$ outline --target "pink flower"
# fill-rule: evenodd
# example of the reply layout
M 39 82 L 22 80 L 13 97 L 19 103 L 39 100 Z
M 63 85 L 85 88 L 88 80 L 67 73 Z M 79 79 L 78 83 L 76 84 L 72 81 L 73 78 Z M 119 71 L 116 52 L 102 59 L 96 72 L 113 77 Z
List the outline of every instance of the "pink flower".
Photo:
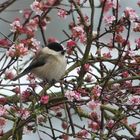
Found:
M 9 46 L 10 42 L 6 39 L 0 39 L 0 45 L 4 47 L 5 46 Z
M 130 128 L 134 130 L 136 130 L 137 126 L 137 123 L 133 123 L 129 125 Z
M 140 105 L 140 96 L 137 95 L 129 97 L 127 103 L 131 105 Z
M 60 2 L 60 0 L 47 0 L 47 3 L 45 3 L 49 6 L 58 5 Z
M 0 116 L 2 116 L 6 114 L 6 109 L 2 106 L 0 106 Z
M 136 39 L 135 41 L 137 48 L 139 48 L 140 50 L 140 38 Z
M 43 95 L 45 96 L 41 96 L 40 103 L 45 104 L 47 104 L 49 101 L 49 96 L 47 95 Z
M 96 112 L 92 111 L 94 112 L 90 112 L 89 114 L 92 121 L 93 120 L 97 122 L 98 122 L 99 118 L 99 117 Z
M 77 45 L 75 41 L 71 40 L 68 40 L 67 43 L 67 47 L 75 47 Z
M 21 117 L 22 120 L 26 120 L 30 115 L 30 111 L 28 111 L 28 110 L 24 108 L 24 109 L 19 110 L 18 112 L 18 116 Z
M 0 104 L 2 105 L 6 104 L 8 100 L 6 100 L 8 99 L 4 97 L 0 97 Z
M 89 74 L 87 74 L 85 78 L 85 81 L 88 82 L 92 82 L 93 80 L 93 76 Z
M 35 49 L 33 50 L 39 50 L 40 46 L 40 41 L 38 41 L 34 38 L 31 38 L 31 43 L 33 47 L 31 47 Z
M 66 130 L 68 127 L 68 123 L 67 123 L 63 121 L 62 122 L 61 127 L 62 125 L 63 130 Z
M 96 132 L 97 131 L 99 130 L 100 126 L 97 122 L 91 121 L 89 122 L 88 123 L 88 127 L 92 129 L 92 131 Z
M 100 107 L 100 103 L 97 102 L 93 100 L 92 100 L 87 103 L 87 107 L 92 110 L 97 109 L 97 107 Z
M 77 133 L 78 137 L 85 138 L 87 138 L 89 135 L 88 131 L 84 129 L 82 130 Z
M 86 63 L 88 64 L 84 64 L 84 71 L 87 72 L 91 71 L 90 66 L 90 64 Z
M 23 91 L 22 94 L 22 101 L 27 101 L 29 98 L 31 94 L 30 90 L 26 89 L 28 90 Z
M 16 76 L 11 72 L 13 71 L 7 70 L 5 72 L 5 79 L 9 79 L 11 80 Z
M 130 87 L 128 88 L 132 87 L 132 81 L 130 80 L 126 80 L 128 81 L 125 81 L 123 86 L 126 87 Z
M 20 92 L 20 88 L 18 87 L 16 87 L 11 90 L 17 94 L 21 93 Z
M 46 30 L 47 25 L 51 22 L 48 20 L 47 21 L 45 17 L 44 20 L 43 18 L 40 22 L 41 27 L 42 25 L 43 30 Z
M 74 100 L 80 100 L 81 96 L 79 92 L 75 91 L 67 91 L 65 94 L 65 96 L 68 100 L 72 102 Z
M 75 41 L 72 40 L 68 40 L 67 43 L 66 47 L 67 45 L 67 52 L 70 56 L 71 55 L 74 49 L 77 45 Z
M 110 52 L 106 53 L 103 53 L 103 57 L 107 59 L 110 59 L 112 57 Z
M 116 17 L 114 16 L 105 16 L 104 19 L 105 23 L 108 25 L 114 23 L 112 22 L 116 20 Z
M 122 74 L 123 78 L 127 78 L 129 75 L 128 71 L 126 71 L 122 72 Z
M 29 9 L 24 9 L 23 17 L 26 19 L 28 19 L 31 13 L 31 10 Z
M 105 7 L 104 8 L 104 12 L 108 12 L 109 10 L 113 8 L 116 9 L 117 7 L 117 0 L 106 0 Z M 104 4 L 105 0 L 100 0 L 102 4 L 103 2 Z M 120 8 L 120 5 L 119 6 Z
M 132 29 L 136 32 L 140 32 L 140 23 L 134 23 L 134 28 Z
M 137 15 L 135 10 L 129 7 L 126 7 L 125 11 L 124 12 L 125 17 L 129 18 L 132 22 L 133 21 L 137 19 L 138 17 L 138 15 Z
M 119 43 L 123 43 L 125 41 L 123 37 L 119 34 L 116 34 L 115 39 L 115 41 Z
M 85 43 L 86 41 L 86 37 L 85 32 L 82 26 L 76 26 L 72 28 L 72 36 L 73 38 L 77 38 L 81 40 L 80 41 L 81 43 Z
M 75 36 L 75 38 L 80 36 L 85 33 L 84 32 L 84 31 L 82 26 L 75 26 L 75 28 L 74 26 L 72 30 L 73 36 L 74 38 Z
M 37 84 L 36 86 L 35 75 L 33 73 L 29 73 L 27 79 L 28 81 L 29 79 L 30 84 L 28 85 L 34 89 L 35 87 L 36 89 Z
M 130 50 L 128 51 L 127 52 L 130 57 L 135 57 L 136 53 L 136 52 L 132 50 Z
M 20 44 L 15 45 L 17 44 L 13 44 L 9 49 L 7 52 L 7 56 L 14 57 L 18 57 L 26 55 L 28 53 L 28 49 L 25 47 L 23 43 L 18 43 Z
M 23 26 L 21 24 L 19 19 L 18 18 L 14 20 L 10 25 L 12 27 L 11 30 L 13 32 L 15 32 L 22 29 Z
M 34 19 L 30 19 L 26 26 L 26 28 L 30 31 L 35 32 L 33 31 L 37 31 L 38 25 L 38 20 L 39 22 L 38 18 L 32 18 Z
M 0 118 L 0 128 L 3 128 L 6 124 L 6 120 L 2 118 Z
M 68 14 L 66 10 L 62 9 L 59 9 L 57 14 L 60 18 L 64 18 L 65 19 L 66 18 Z
M 42 3 L 35 0 L 30 6 L 32 10 L 33 11 L 34 11 L 36 15 L 41 15 L 43 13 L 42 8 L 43 10 L 43 5 L 41 4 Z
M 84 17 L 84 21 L 87 22 L 89 22 L 89 18 L 86 14 Z M 81 17 L 78 17 L 78 20 L 81 24 Z
M 91 92 L 92 92 L 92 93 L 95 97 L 99 97 L 100 96 L 102 87 L 98 86 L 100 85 L 95 85 L 97 86 L 94 86 Z
M 114 125 L 114 120 L 109 120 L 106 125 L 106 127 L 112 129 L 112 128 Z

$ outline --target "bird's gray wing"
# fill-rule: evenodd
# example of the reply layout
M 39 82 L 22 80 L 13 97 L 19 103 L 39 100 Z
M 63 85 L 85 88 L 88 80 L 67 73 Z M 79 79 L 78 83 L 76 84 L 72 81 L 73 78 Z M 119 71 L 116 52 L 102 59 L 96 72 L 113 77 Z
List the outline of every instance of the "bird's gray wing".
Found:
M 27 70 L 31 70 L 38 67 L 43 66 L 46 62 L 47 64 L 47 60 L 49 56 L 50 55 L 38 55 L 38 56 L 34 58 L 30 64 L 24 71 L 27 69 Z
M 25 75 L 35 68 L 42 66 L 47 63 L 47 60 L 50 55 L 46 55 L 42 54 L 39 53 L 32 61 L 28 67 L 21 73 L 14 78 L 13 81 L 14 81 Z

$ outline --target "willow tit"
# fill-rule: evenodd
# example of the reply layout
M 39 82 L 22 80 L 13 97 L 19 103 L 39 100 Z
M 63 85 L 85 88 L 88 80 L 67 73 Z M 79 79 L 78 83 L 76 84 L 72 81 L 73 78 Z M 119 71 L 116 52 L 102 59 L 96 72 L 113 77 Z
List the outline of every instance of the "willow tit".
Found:
M 63 75 L 64 75 L 67 63 L 65 55 L 65 51 L 61 45 L 58 43 L 55 42 L 48 44 L 47 47 L 42 48 L 39 52 L 33 59 L 29 66 L 21 73 L 12 80 L 16 80 L 21 77 L 25 75 L 30 72 L 34 74 L 41 79 L 46 80 L 49 82 L 56 81 L 60 80 Z

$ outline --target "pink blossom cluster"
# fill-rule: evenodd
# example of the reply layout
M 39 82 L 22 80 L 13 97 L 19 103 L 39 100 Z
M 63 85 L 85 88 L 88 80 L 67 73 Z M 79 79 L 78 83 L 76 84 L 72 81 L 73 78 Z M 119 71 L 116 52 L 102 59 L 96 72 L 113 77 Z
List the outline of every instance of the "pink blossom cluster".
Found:
M 32 10 L 33 11 L 34 11 L 36 15 L 41 15 L 43 12 L 43 3 L 40 2 L 35 0 L 30 6 Z
M 115 123 L 114 120 L 110 119 L 112 120 L 107 121 L 106 126 L 107 128 L 112 129 Z
M 135 10 L 130 7 L 126 7 L 126 10 L 125 8 L 124 13 L 125 17 L 129 18 L 131 21 L 136 21 L 134 20 L 138 19 L 138 16 Z
M 90 128 L 93 132 L 97 132 L 100 128 L 100 124 L 98 122 L 94 121 L 88 121 L 88 128 Z
M 47 104 L 49 101 L 49 96 L 47 95 L 43 95 L 45 96 L 41 96 L 40 103 L 43 104 Z
M 140 23 L 134 23 L 134 27 L 133 28 L 134 32 L 140 32 Z
M 22 109 L 20 109 L 17 113 L 17 114 L 22 120 L 26 120 L 31 114 L 31 113 L 28 109 L 24 108 Z
M 31 14 L 31 10 L 28 8 L 27 8 L 23 10 L 23 18 L 28 19 L 29 18 Z
M 101 0 L 99 1 L 103 4 L 105 2 L 104 12 L 110 12 L 108 11 L 112 9 L 112 8 L 116 9 L 117 8 L 117 0 L 105 0 L 107 1 L 103 0 Z M 121 6 L 119 5 L 118 5 L 119 8 Z
M 81 43 L 85 43 L 86 41 L 86 36 L 85 32 L 83 28 L 83 26 L 74 26 L 71 31 L 72 31 L 72 38 L 80 40 Z
M 67 53 L 70 55 L 73 53 L 74 49 L 77 45 L 75 41 L 71 40 L 68 40 L 67 43 L 66 48 L 67 46 Z
M 96 98 L 100 96 L 101 94 L 102 87 L 98 85 L 95 85 L 92 89 L 91 93 L 93 94 L 94 98 Z
M 103 53 L 103 57 L 107 59 L 111 59 L 112 57 L 110 50 L 109 52 Z
M 113 23 L 116 19 L 116 17 L 114 16 L 105 16 L 104 19 L 105 23 L 108 25 Z
M 26 35 L 25 38 L 16 39 L 18 40 L 18 43 L 16 43 L 9 47 L 9 49 L 7 51 L 7 55 L 11 57 L 20 57 L 26 55 L 28 52 L 28 50 L 32 50 L 34 52 L 38 51 L 40 47 L 40 43 L 36 38 L 35 40 L 34 35 L 38 28 L 38 22 L 39 22 L 38 18 L 32 18 L 34 19 L 30 19 L 28 23 L 24 26 L 21 25 L 23 24 L 21 24 L 19 19 L 15 19 L 13 22 L 13 23 L 10 24 L 12 29 L 10 30 L 13 32 L 15 32 L 19 34 L 20 36 L 20 34 L 24 34 Z M 40 24 L 44 30 L 45 30 L 47 23 L 46 19 L 42 20 Z M 7 43 L 6 45 L 8 45 Z
M 45 1 L 39 1 L 35 0 L 30 6 L 31 9 L 35 14 L 36 15 L 42 16 L 40 15 L 44 14 L 42 13 L 46 11 L 53 6 L 58 5 L 60 2 L 60 0 L 55 1 L 57 0 L 51 0 L 47 1 L 43 0 Z M 61 11 L 63 13 L 59 14 L 62 16 L 63 15 L 66 15 Z
M 67 11 L 63 9 L 59 9 L 57 15 L 61 18 L 66 19 L 67 15 L 68 15 Z
M 13 44 L 9 49 L 7 52 L 7 56 L 14 57 L 18 57 L 22 56 L 27 55 L 28 51 L 28 49 L 29 48 L 25 47 L 23 43 L 18 43 L 20 44 Z
M 140 105 L 140 96 L 136 95 L 129 97 L 127 103 L 131 105 Z
M 7 69 L 5 72 L 5 79 L 7 79 L 11 80 L 15 77 L 14 73 L 10 70 Z
M 6 108 L 4 106 L 0 106 L 0 116 L 3 116 L 7 114 Z
M 90 65 L 91 64 L 87 63 L 83 65 L 85 66 L 83 67 L 85 72 L 87 72 L 91 71 Z
M 11 28 L 11 30 L 12 32 L 21 31 L 23 27 L 21 23 L 20 24 L 20 20 L 18 18 L 16 19 L 10 24 Z
M 37 18 L 32 18 L 34 19 L 30 19 L 28 23 L 27 22 L 26 26 L 29 31 L 33 31 L 31 32 L 37 31 L 39 19 Z
M 124 71 L 123 73 L 122 71 L 122 76 L 123 78 L 127 78 L 129 75 L 128 71 Z
M 99 106 L 101 105 L 98 101 L 92 100 L 87 103 L 87 107 L 92 110 L 94 110 L 101 107 Z
M 24 102 L 28 101 L 30 96 L 31 96 L 31 92 L 30 89 L 25 89 L 27 90 L 22 91 L 21 100 Z
M 5 47 L 10 45 L 10 44 L 9 40 L 5 39 L 0 39 L 0 46 Z
M 82 130 L 77 133 L 78 137 L 82 139 L 87 138 L 89 136 L 89 132 L 85 129 Z M 79 139 L 79 140 L 80 140 L 81 139 Z
M 65 98 L 66 96 L 68 100 L 72 102 L 72 101 L 76 100 L 80 100 L 81 98 L 81 94 L 79 92 L 75 91 L 68 91 L 70 90 L 66 91 L 65 96 Z

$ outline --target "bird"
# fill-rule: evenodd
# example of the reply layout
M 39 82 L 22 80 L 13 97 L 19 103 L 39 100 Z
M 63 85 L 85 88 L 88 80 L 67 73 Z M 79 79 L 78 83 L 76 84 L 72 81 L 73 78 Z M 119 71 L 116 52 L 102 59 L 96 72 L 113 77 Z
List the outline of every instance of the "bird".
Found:
M 55 81 L 55 82 L 60 80 L 64 74 L 66 69 L 67 63 L 66 55 L 66 51 L 60 43 L 54 42 L 50 42 L 46 47 L 42 48 L 39 52 L 33 59 L 27 68 L 22 72 L 14 78 L 13 77 L 13 81 L 15 81 L 25 75 L 31 72 L 32 73 L 39 78 L 50 83 L 53 81 Z

